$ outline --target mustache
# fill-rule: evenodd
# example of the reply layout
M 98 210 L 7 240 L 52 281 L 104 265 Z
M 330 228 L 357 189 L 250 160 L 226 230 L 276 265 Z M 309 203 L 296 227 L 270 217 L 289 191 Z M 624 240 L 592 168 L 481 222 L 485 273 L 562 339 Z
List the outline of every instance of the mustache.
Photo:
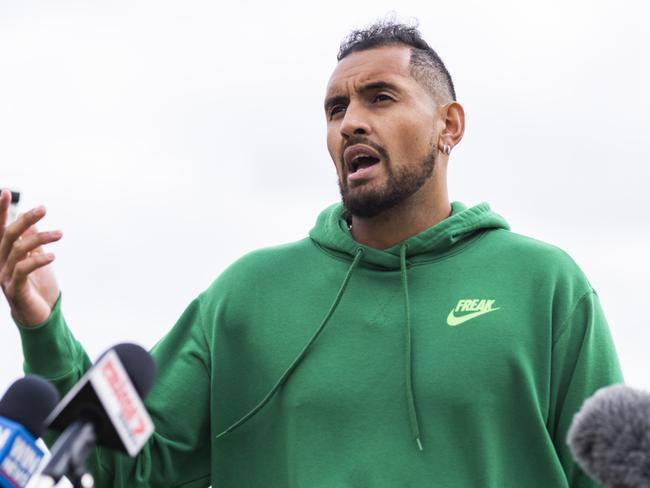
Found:
M 379 144 L 375 143 L 365 136 L 357 134 L 353 134 L 353 135 L 349 137 L 346 143 L 343 148 L 343 151 L 341 155 L 341 162 L 343 159 L 343 153 L 347 148 L 357 144 L 363 144 L 368 146 L 372 148 L 378 152 L 382 157 L 386 161 L 390 160 L 389 159 L 387 151 L 381 146 Z

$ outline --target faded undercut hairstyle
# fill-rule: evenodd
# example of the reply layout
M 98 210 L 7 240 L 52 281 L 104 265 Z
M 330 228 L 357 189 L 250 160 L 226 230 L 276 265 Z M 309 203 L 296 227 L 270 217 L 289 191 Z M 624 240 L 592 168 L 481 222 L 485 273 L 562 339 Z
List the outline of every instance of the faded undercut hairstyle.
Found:
M 438 104 L 444 104 L 456 100 L 455 89 L 451 77 L 442 60 L 423 38 L 416 25 L 410 25 L 390 19 L 379 21 L 364 29 L 352 31 L 342 42 L 336 60 L 341 60 L 351 53 L 392 45 L 403 45 L 411 47 L 410 68 L 412 77 L 428 90 Z

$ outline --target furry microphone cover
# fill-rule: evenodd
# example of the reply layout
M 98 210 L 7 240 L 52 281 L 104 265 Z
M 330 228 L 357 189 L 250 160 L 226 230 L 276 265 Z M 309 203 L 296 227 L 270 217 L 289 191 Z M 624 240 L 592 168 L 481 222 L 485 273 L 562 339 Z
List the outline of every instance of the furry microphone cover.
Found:
M 593 396 L 586 400 L 579 412 L 575 415 L 568 433 L 567 442 L 576 460 L 585 472 L 597 481 L 610 488 L 650 488 L 650 393 L 637 390 L 624 385 L 615 385 L 598 390 Z

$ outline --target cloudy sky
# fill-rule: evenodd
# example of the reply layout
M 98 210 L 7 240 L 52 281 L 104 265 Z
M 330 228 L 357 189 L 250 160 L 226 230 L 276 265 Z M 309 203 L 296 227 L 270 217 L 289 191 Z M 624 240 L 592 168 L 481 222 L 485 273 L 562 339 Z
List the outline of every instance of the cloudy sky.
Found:
M 23 192 L 22 210 L 43 202 L 49 210 L 45 228 L 62 228 L 65 238 L 53 247 L 67 321 L 93 358 L 115 342 L 134 341 L 150 347 L 166 332 L 189 302 L 231 262 L 249 250 L 303 238 L 322 208 L 338 199 L 335 172 L 326 150 L 322 99 L 340 41 L 347 32 L 397 9 L 397 1 L 274 2 L 33 0 L 0 0 L 0 184 Z M 509 221 L 513 230 L 554 244 L 568 251 L 583 269 L 601 297 L 629 384 L 650 390 L 650 317 L 646 298 L 650 271 L 649 164 L 650 63 L 647 58 L 649 5 L 646 1 L 478 1 L 428 2 L 400 0 L 398 13 L 419 19 L 422 32 L 447 64 L 468 117 L 465 137 L 450 159 L 450 196 L 471 205 L 486 201 Z M 0 393 L 21 373 L 20 342 L 4 302 L 0 302 Z

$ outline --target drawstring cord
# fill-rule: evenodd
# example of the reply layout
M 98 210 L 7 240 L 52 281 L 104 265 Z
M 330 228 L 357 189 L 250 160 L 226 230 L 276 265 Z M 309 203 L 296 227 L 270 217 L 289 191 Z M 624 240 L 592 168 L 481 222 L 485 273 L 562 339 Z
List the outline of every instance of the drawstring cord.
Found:
M 225 430 L 216 436 L 217 439 L 230 433 L 245 423 L 259 412 L 264 407 L 277 391 L 286 381 L 294 370 L 306 355 L 309 348 L 317 339 L 327 324 L 334 313 L 342 297 L 354 270 L 357 266 L 363 254 L 363 248 L 358 248 L 353 261 L 349 268 L 337 294 L 329 310 L 318 328 L 308 342 L 266 395 L 255 407 Z
M 408 291 L 408 285 L 406 259 L 406 243 L 400 247 L 400 263 L 401 279 L 404 295 L 406 320 L 405 325 L 406 330 L 405 333 L 405 366 L 406 392 L 408 407 L 409 420 L 412 434 L 420 451 L 423 450 L 418 419 L 415 404 L 412 376 L 412 333 L 410 313 L 410 303 Z
M 240 427 L 262 410 L 278 390 L 286 381 L 305 356 L 311 346 L 317 339 L 324 329 L 337 308 L 351 277 L 363 254 L 363 248 L 359 248 L 352 262 L 331 306 L 320 325 L 305 346 L 261 401 L 246 414 L 225 430 L 217 435 L 217 438 L 223 437 Z M 405 313 L 405 371 L 407 404 L 411 431 L 419 450 L 423 450 L 419 425 L 414 396 L 412 366 L 412 333 L 406 257 L 406 244 L 400 248 L 400 261 L 401 281 L 404 295 Z

